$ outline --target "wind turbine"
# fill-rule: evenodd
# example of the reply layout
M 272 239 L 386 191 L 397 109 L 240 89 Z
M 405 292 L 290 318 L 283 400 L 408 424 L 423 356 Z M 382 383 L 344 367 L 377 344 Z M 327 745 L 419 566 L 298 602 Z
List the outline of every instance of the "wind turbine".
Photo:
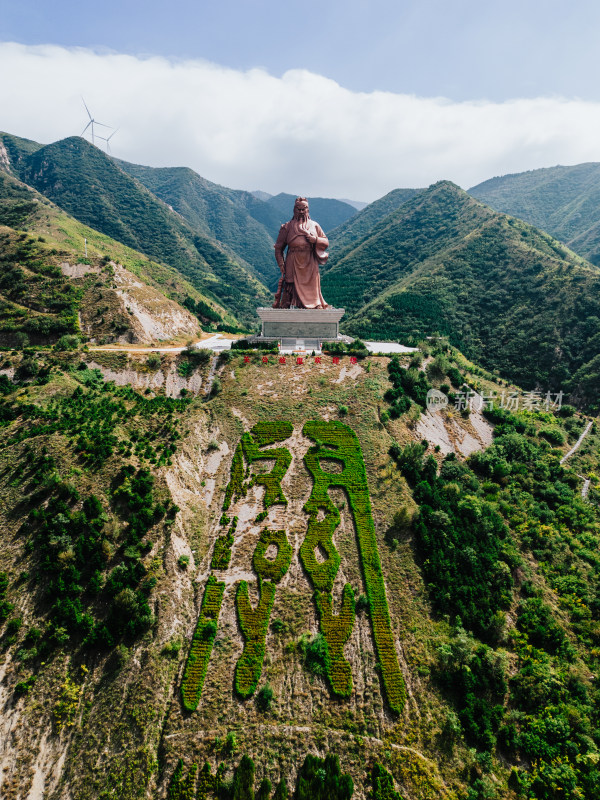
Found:
M 95 144 L 95 140 L 94 125 L 95 125 L 111 129 L 110 128 L 111 126 L 99 122 L 94 119 L 91 114 L 87 106 L 82 96 L 82 101 L 83 103 L 89 118 L 89 121 L 85 127 L 80 135 L 83 136 L 86 131 L 91 125 L 91 130 L 92 144 Z M 103 137 L 98 137 L 99 138 L 105 138 Z
M 110 140 L 115 134 L 119 129 L 117 127 L 108 137 L 104 137 L 97 135 L 97 138 L 102 139 L 106 144 L 106 150 L 109 155 L 111 152 L 110 143 L 109 145 Z

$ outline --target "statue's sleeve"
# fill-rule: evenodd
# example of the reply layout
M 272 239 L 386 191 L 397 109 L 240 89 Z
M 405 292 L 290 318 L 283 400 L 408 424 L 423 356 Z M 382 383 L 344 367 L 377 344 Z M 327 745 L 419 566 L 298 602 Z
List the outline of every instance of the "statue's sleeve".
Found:
M 275 250 L 275 257 L 278 265 L 282 273 L 284 272 L 284 261 L 283 252 L 286 245 L 287 233 L 287 226 L 284 222 L 281 226 L 276 242 L 274 246 Z
M 315 246 L 321 249 L 325 249 L 329 246 L 329 242 L 327 237 L 322 229 L 318 223 L 315 223 L 316 227 L 317 237 L 317 241 Z

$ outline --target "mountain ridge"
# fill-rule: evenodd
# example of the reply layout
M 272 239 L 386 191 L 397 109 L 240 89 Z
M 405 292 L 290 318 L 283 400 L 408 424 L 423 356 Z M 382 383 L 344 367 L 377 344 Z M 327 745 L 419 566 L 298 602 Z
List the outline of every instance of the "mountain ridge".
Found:
M 520 218 L 546 231 L 565 243 L 576 252 L 596 264 L 600 264 L 600 162 L 586 162 L 571 166 L 558 166 L 495 177 L 469 189 L 469 193 L 496 209 Z
M 13 344 L 24 337 L 40 344 L 52 343 L 62 334 L 84 334 L 97 341 L 147 342 L 182 337 L 196 338 L 201 321 L 182 306 L 182 302 L 210 308 L 208 300 L 174 271 L 152 262 L 142 255 L 78 222 L 37 192 L 6 172 L 0 171 L 0 261 L 2 268 L 0 275 L 0 338 L 5 346 Z M 227 312 L 216 304 L 212 310 L 215 317 L 224 320 Z
M 450 337 L 451 342 L 489 369 L 500 369 L 501 374 L 528 388 L 558 388 L 561 384 L 589 402 L 599 386 L 599 376 L 593 360 L 600 333 L 600 270 L 552 237 L 515 218 L 494 211 L 449 182 L 441 182 L 420 193 L 384 219 L 326 272 L 321 283 L 327 301 L 348 308 L 343 330 L 352 335 L 375 339 L 390 338 L 405 341 L 439 332 Z M 570 383 L 577 372 L 578 383 Z
M 279 273 L 273 254 L 274 239 L 267 233 L 278 226 L 278 218 L 268 205 L 248 192 L 230 189 L 211 182 L 186 167 L 166 168 L 152 168 L 117 160 L 120 167 L 138 180 L 152 192 L 179 213 L 197 230 L 228 246 L 237 256 L 252 266 L 255 275 L 274 291 L 277 285 Z
M 80 137 L 72 137 L 37 149 L 18 163 L 18 178 L 34 187 L 81 221 L 117 240 L 177 269 L 200 289 L 235 314 L 251 320 L 255 306 L 252 297 L 265 301 L 269 296 L 265 286 L 251 274 L 251 270 L 236 262 L 223 246 L 193 230 L 183 219 L 97 148 Z

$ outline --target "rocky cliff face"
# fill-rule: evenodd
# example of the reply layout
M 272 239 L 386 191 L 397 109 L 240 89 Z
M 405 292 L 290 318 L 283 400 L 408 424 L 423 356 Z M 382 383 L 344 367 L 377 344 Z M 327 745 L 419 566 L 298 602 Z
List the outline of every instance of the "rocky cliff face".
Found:
M 112 341 L 126 343 L 148 344 L 185 338 L 196 339 L 200 331 L 199 319 L 184 308 L 139 279 L 121 265 L 113 263 L 108 281 L 97 281 L 88 288 L 82 300 L 80 315 L 82 332 L 89 337 L 92 343 Z M 85 265 L 63 264 L 63 274 L 78 274 Z M 87 275 L 94 270 L 86 270 Z

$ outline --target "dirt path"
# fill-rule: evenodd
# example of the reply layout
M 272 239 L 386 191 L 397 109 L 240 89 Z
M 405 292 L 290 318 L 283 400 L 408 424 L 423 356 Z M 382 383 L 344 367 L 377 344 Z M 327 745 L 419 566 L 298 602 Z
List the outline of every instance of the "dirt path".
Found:
M 196 347 L 201 349 L 203 348 L 220 350 L 227 349 L 227 344 L 235 340 L 221 334 L 215 334 L 206 338 L 198 339 L 187 345 L 158 347 L 160 346 L 150 346 L 142 347 L 131 344 L 125 344 L 112 346 L 108 347 L 104 346 L 89 346 L 89 351 L 112 352 L 148 353 L 153 352 L 181 352 L 187 349 Z
M 140 347 L 124 345 L 116 347 L 94 346 L 88 347 L 89 351 L 110 352 L 121 352 L 140 353 L 163 352 L 181 352 L 187 348 L 187 346 L 173 347 Z
M 561 458 L 560 463 L 561 465 L 577 451 L 591 428 L 593 421 L 590 421 L 582 433 L 577 441 L 571 449 Z

